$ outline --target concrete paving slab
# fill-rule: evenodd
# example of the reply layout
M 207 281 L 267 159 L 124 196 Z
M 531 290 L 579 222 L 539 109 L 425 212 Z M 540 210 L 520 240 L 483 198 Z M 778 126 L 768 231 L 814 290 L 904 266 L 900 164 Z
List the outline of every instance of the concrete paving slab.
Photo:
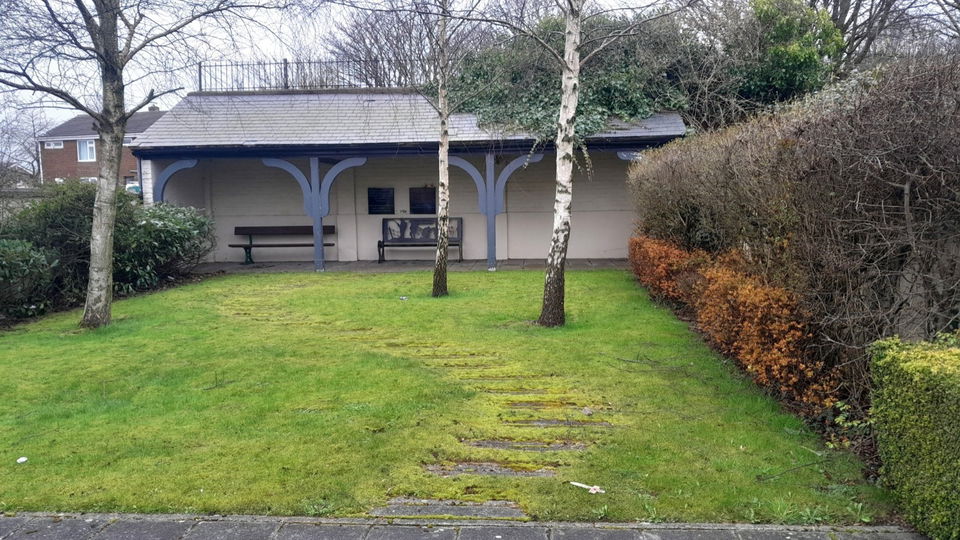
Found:
M 642 531 L 644 540 L 739 540 L 735 532 L 731 530 L 720 529 L 700 530 L 664 529 L 651 529 Z
M 273 540 L 362 540 L 369 529 L 367 526 L 331 525 L 292 523 L 288 523 L 283 525 Z
M 64 519 L 58 518 L 41 518 L 32 520 L 8 536 L 3 540 L 64 540 L 68 539 L 75 540 L 82 540 L 90 538 L 100 530 L 107 522 L 93 519 Z
M 484 503 L 458 501 L 419 499 L 395 499 L 388 502 L 388 506 L 371 510 L 370 515 L 380 517 L 403 517 L 444 516 L 486 519 L 522 518 L 526 516 L 515 503 L 507 501 L 488 501 Z
M 21 517 L 6 517 L 0 516 L 0 539 L 4 538 L 25 525 L 29 522 L 31 518 Z
M 0 516 L 0 539 L 4 538 L 25 525 L 29 522 L 31 518 L 23 517 L 6 517 Z
M 548 529 L 544 527 L 508 527 L 486 526 L 484 527 L 462 527 L 460 530 L 459 540 L 548 540 Z
M 449 465 L 438 465 L 432 464 L 425 467 L 428 472 L 443 477 L 451 477 L 465 475 L 498 476 L 511 477 L 553 477 L 557 473 L 553 470 L 546 468 L 531 470 L 515 469 L 496 462 L 466 462 Z
M 96 540 L 179 540 L 196 522 L 178 521 L 134 521 L 120 520 L 109 525 L 96 536 Z
M 281 524 L 276 522 L 250 522 L 228 521 L 203 521 L 192 528 L 184 538 L 188 540 L 268 540 Z
M 456 540 L 458 530 L 452 527 L 434 527 L 394 526 L 388 526 L 381 525 L 372 527 L 365 540 Z
M 553 531 L 552 540 L 639 540 L 643 539 L 642 533 L 636 530 L 616 529 L 580 528 L 564 528 Z

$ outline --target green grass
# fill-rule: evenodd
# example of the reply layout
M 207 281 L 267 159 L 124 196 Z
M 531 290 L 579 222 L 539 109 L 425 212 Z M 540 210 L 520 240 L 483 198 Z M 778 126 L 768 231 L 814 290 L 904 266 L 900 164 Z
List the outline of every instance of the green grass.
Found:
M 881 521 L 891 512 L 886 493 L 863 482 L 855 457 L 827 449 L 796 419 L 742 378 L 667 310 L 653 304 L 624 271 L 569 272 L 567 327 L 547 330 L 529 324 L 537 315 L 542 274 L 532 272 L 452 273 L 450 298 L 429 298 L 429 273 L 234 275 L 115 303 L 115 324 L 97 331 L 77 330 L 78 312 L 56 314 L 0 335 L 0 512 L 25 510 L 254 513 L 357 516 L 395 496 L 518 501 L 533 518 L 545 520 L 753 521 L 795 523 Z M 518 470 L 554 468 L 555 478 L 434 477 L 423 466 L 460 461 L 498 461 Z M 482 439 L 587 442 L 587 450 L 537 453 L 471 447 L 462 442 Z M 606 421 L 614 427 L 527 427 L 504 422 L 538 418 Z M 603 486 L 608 493 L 596 496 L 567 484 L 570 480 Z M 543 411 L 511 406 L 510 402 L 543 401 Z M 488 390 L 530 391 L 530 395 L 493 393 Z

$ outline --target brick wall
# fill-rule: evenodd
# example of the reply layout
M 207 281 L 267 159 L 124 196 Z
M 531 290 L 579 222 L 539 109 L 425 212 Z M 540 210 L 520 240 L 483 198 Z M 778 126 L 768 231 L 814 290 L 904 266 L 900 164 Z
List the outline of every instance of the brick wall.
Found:
M 56 178 L 65 178 L 73 179 L 83 177 L 93 177 L 98 176 L 98 162 L 78 162 L 77 141 L 73 140 L 64 140 L 62 149 L 49 149 L 41 142 L 41 155 L 43 170 L 43 182 L 52 182 Z M 123 150 L 120 172 L 122 177 L 136 177 L 137 161 L 127 146 Z M 96 144 L 98 159 L 101 155 L 99 140 Z

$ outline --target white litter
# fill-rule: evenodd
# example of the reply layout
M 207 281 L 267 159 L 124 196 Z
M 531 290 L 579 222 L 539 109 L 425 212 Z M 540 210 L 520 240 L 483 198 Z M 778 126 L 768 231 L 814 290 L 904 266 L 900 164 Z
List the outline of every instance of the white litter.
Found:
M 601 487 L 596 485 L 592 486 L 577 482 L 572 481 L 568 483 L 572 484 L 571 485 L 585 489 L 587 489 L 589 493 L 594 494 L 601 494 L 606 492 Z
M 28 458 L 26 457 L 21 457 L 17 459 L 17 463 L 20 464 L 24 463 L 28 461 Z
M 409 299 L 408 298 L 407 296 L 401 296 L 400 299 L 401 301 L 405 301 Z

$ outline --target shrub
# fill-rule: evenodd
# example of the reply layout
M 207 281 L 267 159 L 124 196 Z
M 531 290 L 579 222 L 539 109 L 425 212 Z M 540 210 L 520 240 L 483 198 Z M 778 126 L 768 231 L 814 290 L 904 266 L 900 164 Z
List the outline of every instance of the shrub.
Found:
M 696 297 L 697 325 L 719 350 L 735 358 L 757 383 L 763 386 L 807 416 L 816 416 L 838 401 L 839 380 L 835 371 L 807 353 L 807 344 L 811 338 L 807 323 L 808 315 L 803 312 L 797 296 L 784 289 L 766 284 L 757 278 L 732 269 L 720 263 L 703 270 L 703 285 Z
M 52 279 L 51 269 L 56 263 L 48 253 L 35 247 L 29 242 L 18 240 L 0 240 L 0 319 L 28 317 L 42 313 L 47 306 L 46 295 Z
M 117 215 L 114 236 L 114 288 L 116 293 L 123 294 L 157 287 L 163 280 L 175 277 L 189 270 L 207 254 L 214 245 L 213 221 L 194 209 L 160 205 L 153 207 L 143 207 L 135 195 L 120 191 L 117 198 Z M 53 270 L 48 306 L 65 307 L 79 304 L 84 300 L 89 268 L 89 249 L 96 185 L 87 183 L 67 182 L 63 184 L 45 186 L 44 197 L 16 216 L 4 236 L 21 239 L 56 255 L 59 262 Z
M 883 463 L 881 471 L 884 481 L 889 484 L 908 518 L 921 532 L 939 539 L 960 539 L 960 432 L 957 428 L 957 420 L 960 416 L 960 340 L 957 336 L 932 343 L 906 344 L 895 338 L 878 342 L 872 348 L 872 360 L 874 387 L 872 414 L 878 447 Z
M 114 266 L 116 287 L 119 292 L 128 293 L 135 290 L 143 290 L 157 287 L 162 279 L 179 276 L 191 270 L 214 246 L 213 221 L 193 209 L 160 204 L 155 206 L 138 208 L 134 215 L 136 221 L 130 225 L 118 228 L 115 241 L 117 247 Z
M 698 267 L 706 262 L 706 255 L 700 251 L 692 253 L 679 248 L 671 243 L 644 236 L 636 236 L 630 239 L 629 250 L 629 258 L 634 272 L 640 282 L 649 289 L 655 297 L 678 303 L 690 303 L 698 276 L 697 271 Z
M 55 253 L 59 263 L 52 274 L 51 304 L 60 307 L 78 304 L 84 300 L 89 268 L 89 256 L 92 213 L 96 191 L 96 184 L 77 181 L 68 181 L 61 184 L 54 184 L 43 187 L 43 197 L 15 216 L 6 232 L 7 236 L 28 241 L 36 246 Z M 127 226 L 132 222 L 135 208 L 135 197 L 125 193 L 118 193 L 117 204 L 117 229 Z
M 698 327 L 713 346 L 736 361 L 760 385 L 809 418 L 819 418 L 842 397 L 839 373 L 824 361 L 809 353 L 808 346 L 812 338 L 808 322 L 809 315 L 803 311 L 799 298 L 788 290 L 767 284 L 759 278 L 743 270 L 747 264 L 742 256 L 730 253 L 712 257 L 701 251 L 695 252 L 685 250 L 669 242 L 638 235 L 630 240 L 630 262 L 639 281 L 650 289 L 655 296 L 685 305 L 694 311 Z

